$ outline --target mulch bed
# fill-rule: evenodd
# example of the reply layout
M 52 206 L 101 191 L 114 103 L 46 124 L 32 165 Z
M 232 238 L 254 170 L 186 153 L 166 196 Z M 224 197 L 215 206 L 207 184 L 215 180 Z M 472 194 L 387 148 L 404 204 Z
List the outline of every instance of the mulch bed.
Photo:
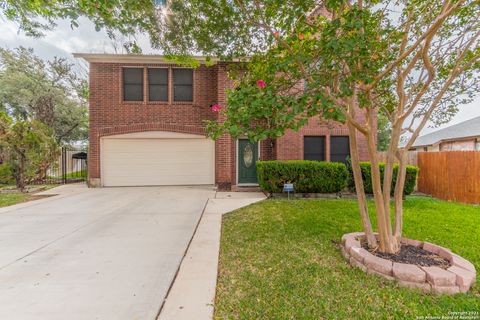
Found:
M 394 254 L 384 253 L 369 249 L 366 243 L 362 243 L 362 246 L 371 253 L 376 256 L 385 259 L 390 260 L 394 262 L 410 264 L 426 267 L 435 266 L 445 269 L 449 268 L 451 265 L 449 261 L 443 258 L 436 254 L 414 246 L 410 245 L 401 245 L 400 253 Z

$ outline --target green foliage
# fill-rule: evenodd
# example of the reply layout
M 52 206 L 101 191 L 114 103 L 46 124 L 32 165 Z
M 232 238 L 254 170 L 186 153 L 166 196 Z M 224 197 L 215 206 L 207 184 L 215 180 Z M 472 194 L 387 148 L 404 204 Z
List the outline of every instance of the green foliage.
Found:
M 345 99 L 352 96 L 357 83 L 369 84 L 375 81 L 384 66 L 394 59 L 394 53 L 389 48 L 394 47 L 401 34 L 382 17 L 381 13 L 371 10 L 363 10 L 353 5 L 350 10 L 337 9 L 334 20 L 329 20 L 321 15 L 308 19 L 304 16 L 296 16 L 294 30 L 274 26 L 279 38 L 269 34 L 270 39 L 273 43 L 265 50 L 254 53 L 248 63 L 238 65 L 238 70 L 233 70 L 230 74 L 237 84 L 236 88 L 228 92 L 227 108 L 222 111 L 227 118 L 223 123 L 207 122 L 207 130 L 214 139 L 226 132 L 234 136 L 244 135 L 254 140 L 280 136 L 288 129 L 297 130 L 307 123 L 311 117 L 318 116 L 324 120 L 345 121 Z M 372 99 L 358 91 L 359 108 L 372 107 Z M 392 94 L 380 95 L 381 105 L 388 106 L 394 104 L 395 98 Z M 392 79 L 383 79 L 377 91 L 385 91 L 392 83 Z M 267 85 L 260 88 L 257 84 L 258 79 L 264 81 Z M 352 73 L 347 77 L 342 77 L 346 68 Z M 278 13 L 268 11 L 273 17 Z
M 0 119 L 6 119 L 0 122 L 0 132 L 2 132 L 0 143 L 1 148 L 7 155 L 5 158 L 11 167 L 16 184 L 19 189 L 23 190 L 27 182 L 34 179 L 40 179 L 46 176 L 46 172 L 53 162 L 59 156 L 59 148 L 53 136 L 52 130 L 44 124 L 36 120 L 16 120 L 10 119 L 5 114 L 0 112 Z
M 391 136 L 391 127 L 387 117 L 382 113 L 379 113 L 377 119 L 377 150 L 380 151 L 386 151 L 388 148 L 390 142 Z
M 0 164 L 0 184 L 10 184 L 14 183 L 15 179 L 14 181 L 13 169 L 11 165 L 12 164 L 6 163 L 2 163 L 4 164 Z
M 79 140 L 85 140 L 87 136 L 87 109 L 88 85 L 84 76 L 80 76 L 74 71 L 73 64 L 62 58 L 55 58 L 51 61 L 44 61 L 34 54 L 33 50 L 20 47 L 13 50 L 0 48 L 0 110 L 15 118 L 22 119 L 35 119 L 44 123 L 53 129 L 57 142 L 66 143 Z
M 405 111 L 397 112 L 399 101 L 397 89 L 397 68 L 389 68 L 394 62 L 403 68 L 412 63 L 404 86 L 410 101 L 404 101 L 407 107 L 416 100 L 415 118 L 424 115 L 454 68 L 456 59 L 460 59 L 460 67 L 476 60 L 449 86 L 429 120 L 435 124 L 446 123 L 458 110 L 458 105 L 468 103 L 480 91 L 479 70 L 480 64 L 478 38 L 464 56 L 460 54 L 470 39 L 474 40 L 479 24 L 480 6 L 473 0 L 468 0 L 452 12 L 449 18 L 442 22 L 429 48 L 430 59 L 418 59 L 423 43 L 425 30 L 437 23 L 445 2 L 430 0 L 408 0 L 392 5 L 387 1 L 328 1 L 320 3 L 312 0 L 268 1 L 171 0 L 168 14 L 161 18 L 159 46 L 169 54 L 183 56 L 199 53 L 244 61 L 238 65 L 239 72 L 230 72 L 237 88 L 228 93 L 227 108 L 222 109 L 227 121 L 221 123 L 207 122 L 207 131 L 214 138 L 226 133 L 234 135 L 245 135 L 254 140 L 280 136 L 287 129 L 297 130 L 313 116 L 339 121 L 345 121 L 346 103 L 354 94 L 360 108 L 371 107 L 397 118 Z M 434 80 L 428 83 L 430 88 L 416 97 L 425 87 L 429 71 L 425 69 L 424 61 L 432 60 Z M 402 55 L 401 50 L 405 25 L 410 26 L 405 46 L 412 49 L 411 54 Z M 380 149 L 384 150 L 388 133 L 381 131 Z M 266 87 L 258 88 L 256 80 L 266 81 Z M 309 83 L 306 87 L 302 85 L 304 79 Z
M 293 160 L 289 161 L 257 161 L 256 165 L 259 184 L 262 189 L 271 193 L 282 192 L 284 183 L 294 183 L 295 192 L 300 193 L 335 193 L 340 191 L 346 187 L 347 183 L 348 172 L 344 164 L 332 162 L 322 162 L 302 160 Z
M 418 167 L 412 166 L 406 166 L 406 174 L 404 191 L 404 195 L 410 195 L 414 190 L 416 185 L 419 169 Z M 365 193 L 372 194 L 371 164 L 370 162 L 360 162 L 360 166 L 364 185 Z M 392 189 L 392 194 L 394 193 L 398 169 L 400 167 L 396 163 L 393 168 Z M 379 164 L 381 177 L 381 181 L 383 181 L 383 177 L 385 166 L 384 162 Z M 348 182 L 350 190 L 355 190 L 354 182 L 352 178 L 349 178 Z M 353 175 L 351 166 L 347 165 L 349 172 L 350 177 L 354 176 Z

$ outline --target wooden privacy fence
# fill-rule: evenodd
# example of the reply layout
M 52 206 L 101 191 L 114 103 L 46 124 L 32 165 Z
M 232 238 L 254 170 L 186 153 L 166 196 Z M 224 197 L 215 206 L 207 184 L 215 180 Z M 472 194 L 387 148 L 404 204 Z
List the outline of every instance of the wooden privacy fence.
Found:
M 417 166 L 417 156 L 418 152 L 414 151 L 408 151 L 407 156 L 407 163 L 408 165 Z M 378 152 L 379 161 L 382 162 L 386 162 L 386 158 L 387 152 L 383 152 Z M 397 162 L 397 160 L 394 161 Z
M 444 200 L 455 201 L 474 204 L 480 204 L 480 151 L 445 151 L 443 152 L 422 152 L 418 153 L 418 165 L 420 168 L 418 182 L 418 191 L 425 193 Z

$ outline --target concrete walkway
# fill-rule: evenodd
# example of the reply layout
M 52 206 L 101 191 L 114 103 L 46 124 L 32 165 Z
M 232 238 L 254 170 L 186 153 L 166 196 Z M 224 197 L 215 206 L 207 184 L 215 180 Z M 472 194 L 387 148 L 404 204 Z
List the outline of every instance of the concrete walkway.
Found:
M 33 319 L 103 319 L 110 320 L 155 319 L 184 255 L 208 199 L 216 196 L 213 188 L 164 187 L 87 189 L 82 186 L 71 185 L 59 190 L 52 189 L 45 192 L 60 195 L 0 209 L 0 319 L 28 320 Z
M 179 271 L 159 316 L 159 320 L 207 320 L 213 317 L 216 282 L 217 278 L 221 228 L 223 214 L 265 199 L 263 193 L 243 192 L 230 193 L 218 192 L 215 198 L 209 200 L 201 220 L 181 265 Z

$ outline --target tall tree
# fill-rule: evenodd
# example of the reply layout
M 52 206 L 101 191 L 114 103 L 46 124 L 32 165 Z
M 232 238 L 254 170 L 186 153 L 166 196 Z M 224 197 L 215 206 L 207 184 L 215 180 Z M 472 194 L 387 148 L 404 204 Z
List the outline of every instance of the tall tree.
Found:
M 213 0 L 172 0 L 168 11 L 162 18 L 160 40 L 161 45 L 173 54 L 184 56 L 197 51 L 207 54 L 241 58 L 250 54 L 249 61 L 241 66 L 243 71 L 232 75 L 237 79 L 237 87 L 228 94 L 228 107 L 221 110 L 227 120 L 220 124 L 211 121 L 207 126 L 213 138 L 227 132 L 234 136 L 245 135 L 254 140 L 280 136 L 287 129 L 298 129 L 314 116 L 345 122 L 349 130 L 352 165 L 361 218 L 369 246 L 377 247 L 367 208 L 359 162 L 357 139 L 360 134 L 366 138 L 372 166 L 372 182 L 379 237 L 379 251 L 394 253 L 399 250 L 403 221 L 403 193 L 406 170 L 406 153 L 428 121 L 445 121 L 455 112 L 457 103 L 468 102 L 479 90 L 480 46 L 480 2 L 476 0 L 444 0 L 353 1 L 333 0 L 322 1 L 238 0 L 233 1 Z M 380 174 L 375 122 L 378 112 L 387 116 L 391 130 L 383 179 Z M 398 176 L 392 191 L 393 162 L 399 162 Z M 406 146 L 399 147 L 400 137 L 408 135 Z M 364 113 L 366 121 L 358 121 L 356 115 L 360 112 Z M 394 210 L 391 212 L 391 197 L 394 193 Z M 307 81 L 307 86 L 298 86 L 302 79 Z
M 80 75 L 75 70 L 73 64 L 62 58 L 55 58 L 51 61 L 44 61 L 34 54 L 32 49 L 20 47 L 13 50 L 4 49 L 0 48 L 0 111 L 4 111 L 14 118 L 23 120 L 35 119 L 51 127 L 58 143 L 67 143 L 79 140 L 86 140 L 87 132 L 87 109 L 88 85 L 84 75 Z
M 0 111 L 0 147 L 7 155 L 8 162 L 12 168 L 17 188 L 23 192 L 27 181 L 45 173 L 55 158 L 59 157 L 58 147 L 52 135 L 52 130 L 40 121 L 27 119 L 12 119 L 6 114 Z

